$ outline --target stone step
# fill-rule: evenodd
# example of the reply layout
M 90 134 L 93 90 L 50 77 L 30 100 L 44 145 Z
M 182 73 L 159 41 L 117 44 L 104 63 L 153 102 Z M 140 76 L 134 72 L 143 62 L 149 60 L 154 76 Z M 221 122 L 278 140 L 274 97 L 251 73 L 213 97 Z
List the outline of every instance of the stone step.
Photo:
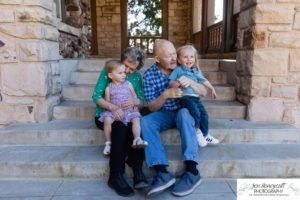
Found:
M 58 105 L 54 107 L 53 114 L 53 119 L 93 119 L 93 114 L 95 110 L 95 104 L 91 101 L 65 101 Z M 245 117 L 246 107 L 242 104 L 237 102 L 231 101 L 212 101 L 206 100 L 208 101 L 203 101 L 205 108 L 206 108 L 210 118 L 224 118 L 237 119 L 241 119 Z
M 20 124 L 12 125 L 0 129 L 0 145 L 24 145 L 35 146 L 40 145 L 65 146 L 72 145 L 77 146 L 92 145 L 100 145 L 104 144 L 104 137 L 103 132 L 96 127 L 93 120 L 54 120 L 46 123 L 32 124 Z M 246 144 L 250 143 L 255 144 L 291 144 L 300 142 L 300 130 L 288 124 L 282 123 L 273 123 L 251 122 L 239 119 L 232 120 L 228 119 L 211 119 L 209 121 L 210 133 L 214 136 L 219 139 L 222 144 Z M 175 129 L 170 129 L 162 133 L 162 138 L 165 144 L 170 145 L 176 145 L 180 144 L 179 132 Z
M 89 178 L 106 180 L 108 176 L 108 158 L 103 156 L 101 152 L 102 147 L 80 146 L 2 146 L 0 149 L 0 178 Z M 300 144 L 267 144 L 261 145 L 250 144 L 246 145 L 242 144 L 234 144 L 230 145 L 221 145 L 203 148 L 199 149 L 199 163 L 198 167 L 203 178 L 232 178 L 255 177 L 268 177 L 277 178 L 300 177 Z M 166 148 L 169 159 L 169 171 L 173 173 L 177 176 L 181 174 L 183 169 L 181 158 L 181 147 L 177 146 L 167 146 Z M 151 173 L 146 169 L 147 174 L 151 177 Z M 132 170 L 127 170 L 129 174 Z
M 101 71 L 107 60 L 114 59 L 119 59 L 117 58 L 101 58 L 97 59 L 85 59 L 79 60 L 78 65 L 78 71 L 87 72 L 97 72 Z M 199 64 L 202 71 L 219 71 L 220 60 L 206 59 L 199 59 Z M 155 62 L 155 59 L 153 58 L 146 58 L 144 66 L 141 71 L 144 71 Z
M 99 76 L 99 73 L 91 72 L 83 72 L 77 71 L 72 73 L 70 81 L 70 84 L 96 84 L 97 81 Z M 213 84 L 226 84 L 227 75 L 226 72 L 204 72 L 204 76 Z
M 84 101 L 91 100 L 91 97 L 94 90 L 94 85 L 66 85 L 68 86 L 63 86 L 62 95 L 63 95 L 63 99 L 68 100 L 79 100 Z M 226 85 L 214 85 L 216 91 L 218 95 L 218 96 L 216 100 L 220 100 L 227 101 L 235 100 L 236 96 L 235 94 L 235 90 L 234 86 Z M 208 100 L 212 99 L 210 93 L 208 93 L 206 97 L 202 99 Z
M 113 200 L 124 199 L 116 194 L 107 184 L 107 180 L 95 179 L 44 179 L 40 180 L 36 179 L 31 180 L 15 179 L 17 180 L 3 179 L 0 182 L 0 199 L 23 200 L 75 200 Z M 206 200 L 210 199 L 219 200 L 236 200 L 236 179 L 202 179 L 202 182 L 200 186 L 196 188 L 194 192 L 184 199 L 201 199 Z M 135 195 L 129 198 L 132 200 L 139 200 L 146 199 L 145 192 L 143 191 L 135 191 Z M 173 200 L 174 196 L 168 191 L 167 191 L 154 198 L 156 199 Z M 127 178 L 128 182 L 132 185 L 132 178 Z

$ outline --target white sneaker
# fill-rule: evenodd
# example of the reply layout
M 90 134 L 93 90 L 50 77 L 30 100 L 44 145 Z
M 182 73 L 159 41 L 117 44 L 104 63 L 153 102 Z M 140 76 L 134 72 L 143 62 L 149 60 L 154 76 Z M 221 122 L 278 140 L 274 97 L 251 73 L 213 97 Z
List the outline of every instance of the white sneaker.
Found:
M 148 144 L 148 142 L 141 139 L 143 138 L 140 137 L 138 137 L 133 140 L 132 148 L 145 148 Z
M 208 134 L 205 139 L 206 139 L 207 143 L 209 144 L 213 144 L 214 145 L 219 143 L 219 140 L 213 137 L 212 135 Z
M 111 141 L 106 141 L 105 144 L 104 151 L 103 149 L 103 154 L 106 156 L 110 155 L 111 147 Z
M 207 141 L 202 134 L 202 133 L 200 130 L 201 133 L 196 132 L 198 133 L 196 134 L 197 138 L 198 144 L 200 147 L 204 147 L 207 146 L 208 142 Z

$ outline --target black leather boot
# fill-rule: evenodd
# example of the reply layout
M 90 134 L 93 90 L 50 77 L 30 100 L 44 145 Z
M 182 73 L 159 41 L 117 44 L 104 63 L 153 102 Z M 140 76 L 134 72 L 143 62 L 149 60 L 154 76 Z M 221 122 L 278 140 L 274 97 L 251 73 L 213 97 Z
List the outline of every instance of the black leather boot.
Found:
M 142 189 L 148 186 L 148 182 L 145 175 L 144 174 L 142 170 L 143 169 L 138 169 L 133 171 L 134 175 L 133 179 L 134 183 L 134 188 L 137 189 Z
M 108 182 L 108 186 L 115 190 L 115 191 L 118 195 L 127 197 L 132 196 L 134 195 L 134 191 L 127 182 L 124 177 L 123 174 L 119 174 L 111 176 L 110 175 Z

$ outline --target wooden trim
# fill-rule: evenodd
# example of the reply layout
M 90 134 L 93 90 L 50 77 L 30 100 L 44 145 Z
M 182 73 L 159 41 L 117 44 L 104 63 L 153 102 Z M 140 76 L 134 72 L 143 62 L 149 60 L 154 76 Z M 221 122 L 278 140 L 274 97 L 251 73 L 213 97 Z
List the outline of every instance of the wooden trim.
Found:
M 168 30 L 168 18 L 169 20 L 168 12 L 169 14 L 168 9 L 168 0 L 161 0 L 162 6 L 161 5 L 162 11 L 162 36 L 164 39 L 168 39 L 169 38 L 168 35 L 169 37 Z
M 97 7 L 96 2 L 96 0 L 90 0 L 91 10 L 91 24 L 92 28 L 91 49 L 91 55 L 98 55 L 98 42 L 97 35 L 98 37 L 97 30 L 97 20 L 96 5 Z
M 127 3 L 128 1 L 126 0 L 122 0 L 120 4 L 121 16 L 120 14 L 121 20 L 121 53 L 126 47 L 127 49 L 128 44 L 127 37 Z
M 208 47 L 208 43 L 207 38 L 208 40 L 207 34 L 208 36 L 207 31 L 207 17 L 208 11 L 206 10 L 208 10 L 207 6 L 208 4 L 208 0 L 203 0 L 202 5 L 203 6 L 202 9 L 202 29 L 201 27 L 202 35 L 202 40 L 200 45 L 202 46 L 201 50 L 201 54 L 205 54 Z
M 120 3 L 121 17 L 120 15 L 121 19 L 121 52 L 123 52 L 123 50 L 127 48 L 129 44 L 128 43 L 127 26 L 127 2 L 129 1 L 125 0 L 121 0 L 120 2 L 122 3 Z
M 66 7 L 65 0 L 61 0 L 61 16 L 62 22 L 65 22 L 66 18 Z
M 224 52 L 229 52 L 231 51 L 231 47 L 233 42 L 233 37 L 235 37 L 233 33 L 233 2 L 235 1 L 231 0 L 225 0 L 226 4 L 223 8 L 227 10 L 223 10 L 226 12 L 224 17 Z

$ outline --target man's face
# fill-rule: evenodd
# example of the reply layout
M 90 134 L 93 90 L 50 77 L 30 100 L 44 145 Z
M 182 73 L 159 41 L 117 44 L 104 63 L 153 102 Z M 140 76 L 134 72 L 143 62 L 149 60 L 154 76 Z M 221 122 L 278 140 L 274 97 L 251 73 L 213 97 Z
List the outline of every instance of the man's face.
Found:
M 161 46 L 159 50 L 159 51 L 156 56 L 156 60 L 159 64 L 164 70 L 173 70 L 176 66 L 177 65 L 176 61 L 177 53 L 176 55 L 176 50 L 172 43 L 167 43 L 162 45 Z

